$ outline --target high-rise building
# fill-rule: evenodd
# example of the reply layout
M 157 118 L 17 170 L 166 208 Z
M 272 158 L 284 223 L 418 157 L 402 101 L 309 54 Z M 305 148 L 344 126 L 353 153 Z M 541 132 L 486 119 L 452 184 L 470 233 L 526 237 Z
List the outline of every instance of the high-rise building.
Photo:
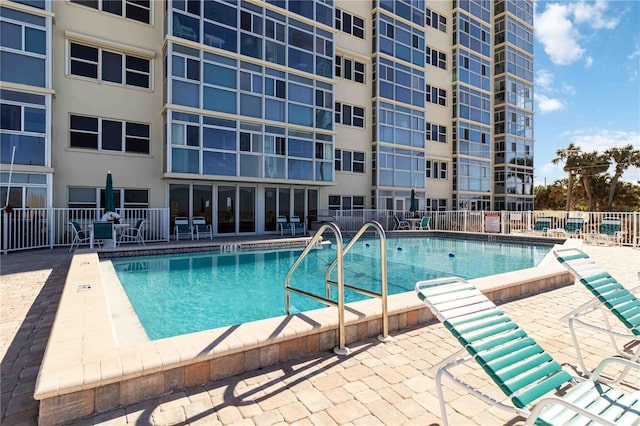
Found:
M 171 216 L 205 216 L 215 235 L 275 233 L 278 215 L 312 218 L 335 209 L 409 209 L 411 193 L 414 189 L 420 210 L 499 209 L 533 209 L 532 0 L 338 0 L 184 0 L 162 1 L 120 0 L 3 0 L 0 6 L 0 77 L 1 83 L 0 199 L 6 199 L 10 165 L 14 160 L 9 199 L 13 207 L 103 207 L 105 173 L 112 170 L 117 207 L 169 207 Z

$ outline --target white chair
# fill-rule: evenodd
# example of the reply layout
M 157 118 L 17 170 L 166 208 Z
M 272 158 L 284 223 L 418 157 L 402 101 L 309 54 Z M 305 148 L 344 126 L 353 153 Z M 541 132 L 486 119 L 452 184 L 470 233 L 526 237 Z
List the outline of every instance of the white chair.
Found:
M 305 235 L 306 233 L 306 225 L 299 220 L 301 219 L 297 216 L 293 215 L 294 216 L 291 216 L 289 224 L 293 235 L 295 236 L 296 232 L 297 229 L 302 230 L 302 234 Z
M 199 240 L 201 235 L 204 239 L 204 237 L 213 238 L 212 231 L 212 226 L 206 223 L 206 219 L 202 216 L 194 216 L 192 221 L 195 234 L 197 240 Z
M 397 216 L 393 215 L 394 223 L 394 230 L 407 230 L 411 229 L 411 227 L 410 223 L 405 220 L 400 220 Z
M 282 237 L 283 236 L 285 229 L 287 232 L 291 231 L 291 225 L 288 221 L 286 216 L 282 215 L 278 216 L 276 221 L 277 229 L 280 233 Z
M 73 238 L 71 246 L 68 252 L 71 252 L 75 247 L 79 247 L 80 244 L 89 244 L 91 239 L 91 235 L 89 230 L 82 229 L 77 221 L 69 221 L 68 224 L 72 229 L 73 234 Z
M 180 241 L 179 240 L 180 235 L 184 235 L 189 236 L 190 239 L 193 240 L 193 233 L 192 229 L 189 224 L 189 219 L 186 217 L 176 217 L 174 221 L 174 230 L 176 241 Z
M 119 245 L 124 241 L 131 241 L 139 243 L 137 244 L 145 245 L 144 240 L 142 234 L 142 228 L 147 219 L 139 219 L 136 224 L 135 227 L 131 228 L 125 229 L 121 232 L 118 241 Z

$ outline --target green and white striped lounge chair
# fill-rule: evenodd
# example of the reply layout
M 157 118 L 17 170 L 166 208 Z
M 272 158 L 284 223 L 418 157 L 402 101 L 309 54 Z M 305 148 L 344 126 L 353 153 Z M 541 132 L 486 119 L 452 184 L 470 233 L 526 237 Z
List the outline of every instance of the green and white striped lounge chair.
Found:
M 606 358 L 591 379 L 584 380 L 572 376 L 523 330 L 473 285 L 460 278 L 451 277 L 418 282 L 414 286 L 418 296 L 464 348 L 439 364 L 436 375 L 436 383 L 444 425 L 448 424 L 442 381 L 443 374 L 460 386 L 473 393 L 484 401 L 527 418 L 527 424 L 551 425 L 586 424 L 590 421 L 608 425 L 634 424 L 640 421 L 640 396 L 627 395 L 598 381 L 601 371 L 608 365 L 615 362 L 640 369 L 640 365 L 624 359 L 616 358 Z M 500 401 L 475 388 L 450 372 L 450 368 L 474 359 L 511 401 Z M 564 391 L 561 397 L 553 391 L 560 388 Z
M 588 328 L 606 333 L 610 336 L 612 344 L 618 355 L 636 362 L 640 359 L 640 300 L 636 295 L 640 289 L 639 287 L 630 290 L 626 288 L 581 250 L 576 248 L 554 250 L 554 255 L 576 278 L 584 286 L 593 294 L 594 299 L 570 312 L 563 319 L 568 321 L 569 326 L 581 367 L 585 373 L 591 372 L 585 365 L 576 334 L 575 325 L 579 324 Z M 600 310 L 603 314 L 603 323 L 595 323 L 581 317 L 595 310 Z M 617 344 L 616 338 L 621 338 L 628 342 L 635 343 L 635 351 L 631 351 L 633 344 L 626 344 L 627 350 Z M 611 314 L 621 322 L 621 327 L 613 328 L 609 320 Z
M 551 217 L 538 217 L 535 221 L 534 226 L 532 230 L 525 231 L 525 233 L 535 235 L 542 236 L 546 236 L 548 232 L 551 227 Z

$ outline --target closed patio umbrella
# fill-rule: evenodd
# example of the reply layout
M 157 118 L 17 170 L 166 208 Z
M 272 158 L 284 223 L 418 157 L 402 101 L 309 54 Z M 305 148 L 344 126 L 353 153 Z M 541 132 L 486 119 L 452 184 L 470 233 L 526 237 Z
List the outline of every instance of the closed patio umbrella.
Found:
M 411 192 L 410 206 L 410 210 L 413 214 L 414 213 L 417 211 L 417 201 L 416 194 L 414 189 L 412 189 Z
M 104 206 L 105 212 L 115 212 L 113 183 L 111 171 L 108 171 L 106 179 L 105 196 L 105 204 Z

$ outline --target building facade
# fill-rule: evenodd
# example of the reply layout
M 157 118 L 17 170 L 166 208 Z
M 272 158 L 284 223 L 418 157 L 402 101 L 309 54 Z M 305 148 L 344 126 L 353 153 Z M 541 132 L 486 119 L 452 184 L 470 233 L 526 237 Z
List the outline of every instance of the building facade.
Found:
M 414 189 L 420 210 L 533 209 L 532 1 L 325 0 L 165 1 L 118 0 L 4 1 L 0 4 L 0 69 L 2 113 L 0 152 L 0 199 L 9 198 L 12 207 L 103 207 L 105 173 L 112 171 L 118 208 L 169 207 L 171 216 L 205 216 L 217 235 L 275 233 L 278 215 L 310 219 L 334 209 L 376 209 L 407 210 Z

